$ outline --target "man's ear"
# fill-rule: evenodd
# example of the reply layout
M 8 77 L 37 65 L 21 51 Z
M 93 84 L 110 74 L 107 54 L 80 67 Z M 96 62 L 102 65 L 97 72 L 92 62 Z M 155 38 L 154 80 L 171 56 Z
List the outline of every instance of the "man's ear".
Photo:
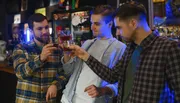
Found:
M 130 23 L 134 30 L 135 29 L 136 29 L 138 25 L 138 21 L 136 19 L 132 19 L 131 18 Z

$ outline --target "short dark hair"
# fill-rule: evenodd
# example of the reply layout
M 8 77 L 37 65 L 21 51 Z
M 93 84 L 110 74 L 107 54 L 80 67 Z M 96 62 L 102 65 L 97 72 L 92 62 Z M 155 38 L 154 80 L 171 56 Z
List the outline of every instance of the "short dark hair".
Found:
M 48 19 L 47 18 L 47 17 L 39 13 L 35 13 L 37 14 L 33 14 L 33 15 L 29 17 L 28 22 L 29 28 L 33 30 L 33 23 L 36 22 L 41 22 Z
M 97 15 L 95 14 L 99 15 L 98 14 L 102 15 L 104 20 L 105 20 L 106 23 L 108 23 L 113 20 L 114 16 L 114 8 L 113 8 L 109 5 L 100 5 L 96 6 L 91 12 L 91 16 L 93 14 Z
M 146 9 L 143 4 L 133 1 L 129 2 L 123 4 L 117 9 L 115 13 L 115 17 L 119 17 L 119 19 L 126 20 L 127 20 L 133 17 L 137 17 L 137 19 L 142 20 L 146 20 L 147 16 L 147 12 Z

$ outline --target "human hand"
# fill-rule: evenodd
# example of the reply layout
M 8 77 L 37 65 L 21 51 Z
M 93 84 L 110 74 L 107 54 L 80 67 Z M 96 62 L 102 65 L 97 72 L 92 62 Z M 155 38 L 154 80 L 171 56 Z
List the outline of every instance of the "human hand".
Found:
M 71 57 L 75 57 L 76 56 L 85 61 L 87 61 L 88 57 L 89 59 L 89 54 L 82 48 L 77 45 L 72 44 L 72 46 L 71 44 L 68 48 L 71 50 L 70 55 Z
M 102 88 L 100 87 L 96 87 L 95 85 L 91 85 L 87 87 L 86 87 L 84 91 L 85 92 L 87 92 L 89 96 L 91 96 L 93 98 L 98 97 L 103 95 Z
M 50 98 L 55 98 L 57 94 L 57 86 L 56 85 L 52 85 L 48 88 L 46 96 L 46 101 L 47 103 Z
M 54 44 L 48 44 L 44 46 L 40 55 L 40 60 L 44 62 L 44 60 L 45 62 L 48 57 L 49 56 L 53 53 L 54 50 L 57 50 L 57 48 L 52 45 Z

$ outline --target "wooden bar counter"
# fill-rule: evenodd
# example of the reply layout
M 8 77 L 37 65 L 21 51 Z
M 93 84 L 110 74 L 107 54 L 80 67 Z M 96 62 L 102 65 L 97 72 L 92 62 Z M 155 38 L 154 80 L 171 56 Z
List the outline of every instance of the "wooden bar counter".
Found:
M 9 73 L 14 74 L 14 71 L 13 66 L 9 66 L 7 61 L 2 61 L 4 62 L 0 62 L 0 71 L 3 71 Z

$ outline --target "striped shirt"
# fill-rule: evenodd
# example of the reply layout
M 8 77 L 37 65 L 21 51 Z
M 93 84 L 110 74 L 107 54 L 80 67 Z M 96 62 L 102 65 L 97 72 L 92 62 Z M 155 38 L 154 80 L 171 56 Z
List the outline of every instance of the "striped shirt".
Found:
M 53 55 L 49 56 L 46 62 L 41 62 L 39 58 L 41 58 L 39 56 L 42 50 L 40 47 L 39 48 L 33 40 L 32 42 L 25 44 L 18 44 L 15 48 L 13 52 L 13 64 L 15 71 L 16 75 L 18 79 L 16 90 L 16 103 L 45 103 L 46 101 L 46 97 L 45 97 L 49 86 L 53 84 L 57 86 L 58 90 L 59 89 L 67 82 L 67 77 L 64 73 L 63 69 L 61 68 L 62 64 L 61 65 L 60 59 L 62 56 L 62 52 L 61 54 L 60 50 L 54 51 Z M 50 100 L 49 99 L 50 102 L 48 103 L 55 103 L 55 98 Z

